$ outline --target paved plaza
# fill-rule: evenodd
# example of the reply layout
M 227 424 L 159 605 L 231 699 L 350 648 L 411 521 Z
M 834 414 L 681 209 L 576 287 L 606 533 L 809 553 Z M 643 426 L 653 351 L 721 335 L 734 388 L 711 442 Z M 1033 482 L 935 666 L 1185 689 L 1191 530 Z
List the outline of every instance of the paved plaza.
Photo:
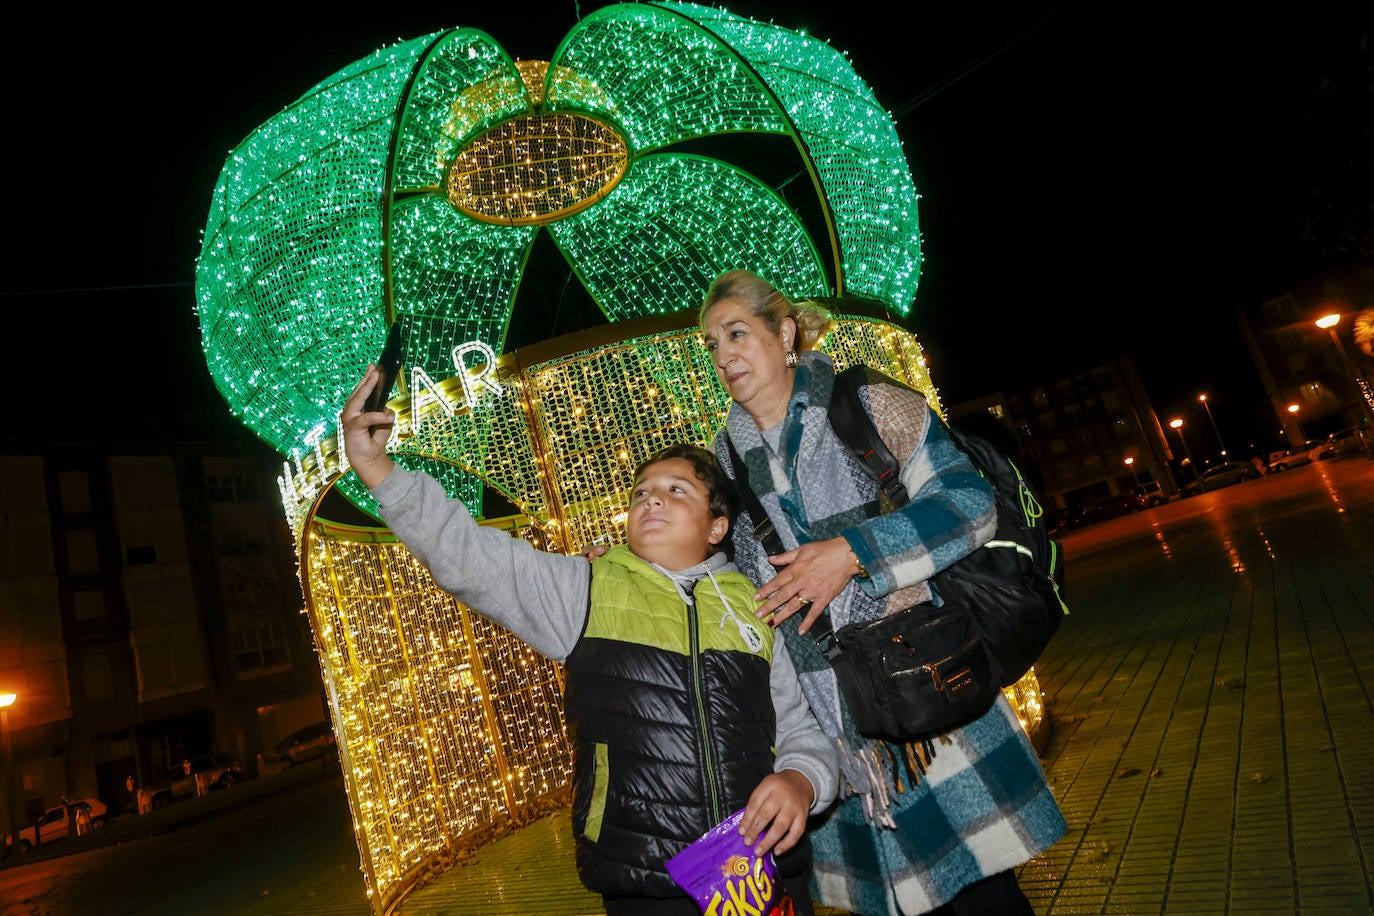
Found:
M 1371 853 L 1374 820 L 1374 461 L 1355 458 L 1325 461 L 1066 534 L 1067 590 L 1072 612 L 1037 668 L 1054 724 L 1042 760 L 1071 827 L 1066 837 L 1020 872 L 1037 914 L 1368 914 L 1374 911 Z M 141 816 L 118 818 L 103 830 L 0 865 L 0 915 L 215 913 L 368 916 L 370 910 L 338 770 L 302 766 Z M 563 811 L 536 821 L 448 870 L 401 902 L 399 916 L 579 916 L 601 913 L 600 901 L 577 882 L 568 815 Z
M 1039 914 L 1224 914 L 1228 913 L 1363 914 L 1374 912 L 1374 706 L 1374 461 L 1356 458 L 1314 464 L 1068 533 L 1065 537 L 1070 614 L 1037 669 L 1055 727 L 1042 759 L 1070 825 L 1069 834 L 1021 871 L 1022 884 Z M 458 916 L 548 916 L 599 913 L 598 901 L 575 881 L 567 815 L 542 819 L 412 895 L 401 912 Z

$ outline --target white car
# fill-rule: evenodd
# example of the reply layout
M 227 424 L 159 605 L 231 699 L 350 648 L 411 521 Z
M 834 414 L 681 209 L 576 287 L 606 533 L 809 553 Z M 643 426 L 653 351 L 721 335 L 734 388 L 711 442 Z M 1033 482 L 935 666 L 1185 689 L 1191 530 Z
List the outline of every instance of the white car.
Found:
M 228 788 L 241 781 L 245 775 L 238 759 L 226 753 L 218 752 L 188 759 L 171 774 L 167 783 L 152 792 L 152 807 L 160 808 L 180 798 L 192 797 L 198 794 L 197 780 L 203 781 L 208 791 Z
M 336 741 L 329 722 L 321 721 L 297 730 L 284 738 L 275 746 L 275 754 L 284 766 L 288 767 L 300 762 L 335 753 Z
M 36 824 L 31 824 L 19 830 L 18 852 L 25 853 L 33 848 L 90 830 L 99 829 L 104 826 L 108 811 L 107 806 L 97 798 L 86 797 L 70 801 L 70 817 L 68 807 L 60 804 L 48 808 Z M 6 836 L 6 847 L 13 847 L 13 837 Z
M 1291 449 L 1278 450 L 1270 453 L 1267 462 L 1267 473 L 1277 473 L 1306 464 L 1311 463 L 1312 459 L 1310 453 L 1311 448 L 1316 444 L 1311 442 L 1304 450 L 1295 451 Z
M 1348 427 L 1332 434 L 1323 442 L 1308 452 L 1312 460 L 1323 460 L 1336 457 L 1344 457 L 1361 452 L 1364 448 L 1364 442 L 1360 431 L 1353 427 Z

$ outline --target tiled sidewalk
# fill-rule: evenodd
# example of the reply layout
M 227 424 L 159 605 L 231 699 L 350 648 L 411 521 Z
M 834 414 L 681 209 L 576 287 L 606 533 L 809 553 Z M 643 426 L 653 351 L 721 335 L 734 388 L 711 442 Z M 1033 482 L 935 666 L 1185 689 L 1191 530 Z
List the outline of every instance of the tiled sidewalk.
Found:
M 1075 533 L 1066 539 L 1071 615 L 1037 670 L 1054 716 L 1056 733 L 1044 756 L 1048 774 L 1072 827 L 1068 836 L 1022 872 L 1022 883 L 1039 913 L 1368 913 L 1374 911 L 1370 866 L 1374 821 L 1374 720 L 1370 717 L 1374 654 L 1374 461 L 1354 459 L 1319 463 Z

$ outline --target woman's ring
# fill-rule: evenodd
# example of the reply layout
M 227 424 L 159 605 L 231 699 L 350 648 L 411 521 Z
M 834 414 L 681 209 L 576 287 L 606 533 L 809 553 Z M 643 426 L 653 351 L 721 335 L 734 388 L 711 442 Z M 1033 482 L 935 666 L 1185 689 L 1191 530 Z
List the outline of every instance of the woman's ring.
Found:
M 796 596 L 796 598 L 800 604 L 804 605 L 810 603 L 810 600 L 804 596 L 799 593 Z

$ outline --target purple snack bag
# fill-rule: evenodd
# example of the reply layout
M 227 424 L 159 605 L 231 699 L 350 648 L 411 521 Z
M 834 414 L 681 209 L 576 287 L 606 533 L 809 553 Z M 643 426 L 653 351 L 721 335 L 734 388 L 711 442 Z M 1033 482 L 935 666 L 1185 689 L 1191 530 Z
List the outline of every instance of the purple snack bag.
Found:
M 780 882 L 772 851 L 761 857 L 754 856 L 739 832 L 739 823 L 744 809 L 740 809 L 664 864 L 673 880 L 694 899 L 705 916 L 795 916 L 795 905 Z

